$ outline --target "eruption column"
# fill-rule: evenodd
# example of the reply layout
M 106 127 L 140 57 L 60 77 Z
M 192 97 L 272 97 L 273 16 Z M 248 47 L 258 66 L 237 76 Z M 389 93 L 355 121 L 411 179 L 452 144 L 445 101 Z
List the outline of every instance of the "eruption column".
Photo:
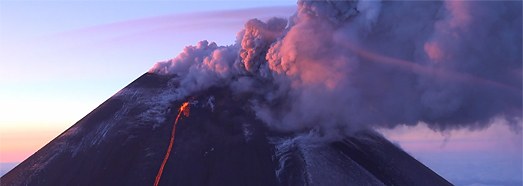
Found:
M 156 177 L 155 180 L 154 186 L 158 186 L 160 180 L 163 172 L 164 167 L 170 155 L 174 142 L 175 135 L 176 129 L 177 124 L 179 119 L 180 118 L 182 113 L 183 113 L 185 117 L 188 117 L 189 115 L 189 104 L 188 102 L 184 102 L 180 108 L 177 116 L 173 125 L 170 141 L 168 148 L 163 161 L 158 172 Z

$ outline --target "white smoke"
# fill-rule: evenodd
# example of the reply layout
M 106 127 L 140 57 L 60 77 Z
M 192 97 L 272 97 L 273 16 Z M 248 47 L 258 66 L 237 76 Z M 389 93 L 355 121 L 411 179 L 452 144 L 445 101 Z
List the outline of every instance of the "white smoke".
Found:
M 245 24 L 245 30 L 239 33 L 241 40 L 240 58 L 243 65 L 246 70 L 252 73 L 260 72 L 260 66 L 266 64 L 266 61 L 264 59 L 270 44 L 274 42 L 276 38 L 280 37 L 288 22 L 284 19 L 278 18 L 272 18 L 265 23 L 257 19 L 253 19 L 249 21 Z
M 375 127 L 393 127 L 399 125 L 415 125 L 421 122 L 427 123 L 430 128 L 440 131 L 459 128 L 480 129 L 488 126 L 495 117 L 505 118 L 512 125 L 521 125 L 522 62 L 522 23 L 521 2 L 445 1 L 409 2 L 391 1 L 333 1 L 299 0 L 296 14 L 287 21 L 280 18 L 271 19 L 266 22 L 254 19 L 246 23 L 245 29 L 239 32 L 236 44 L 221 47 L 203 40 L 196 46 L 189 46 L 175 59 L 156 64 L 149 72 L 163 74 L 175 74 L 180 82 L 179 92 L 183 92 L 185 96 L 214 87 L 228 87 L 236 94 L 251 94 L 254 111 L 258 117 L 270 126 L 281 130 L 294 131 L 304 131 L 314 129 L 326 135 L 352 132 L 362 128 Z
M 200 42 L 195 46 L 187 46 L 182 53 L 175 58 L 169 61 L 156 63 L 149 71 L 150 73 L 167 74 L 175 74 L 180 82 L 180 87 L 178 91 L 181 96 L 186 96 L 195 92 L 204 90 L 213 86 L 217 86 L 227 84 L 233 76 L 238 75 L 238 69 L 233 66 L 238 55 L 238 48 L 235 46 L 217 46 L 215 42 L 210 43 L 205 40 Z

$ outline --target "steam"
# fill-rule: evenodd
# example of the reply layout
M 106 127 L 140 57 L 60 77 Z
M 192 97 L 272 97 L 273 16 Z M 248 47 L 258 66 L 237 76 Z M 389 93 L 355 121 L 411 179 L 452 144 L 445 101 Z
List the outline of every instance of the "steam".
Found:
M 253 19 L 249 21 L 245 24 L 245 30 L 239 33 L 239 35 L 242 39 L 241 40 L 241 44 L 240 55 L 241 61 L 247 71 L 254 73 L 258 72 L 261 65 L 265 62 L 264 58 L 271 44 L 281 35 L 287 24 L 287 22 L 285 19 L 277 18 L 272 18 L 265 23 L 257 19 Z
M 511 125 L 521 127 L 522 109 L 522 23 L 521 2 L 450 1 L 432 2 L 329 1 L 299 0 L 297 13 L 289 19 L 274 18 L 265 22 L 255 19 L 248 21 L 244 30 L 240 31 L 235 44 L 228 46 L 221 46 L 205 41 L 186 47 L 182 53 L 174 59 L 156 64 L 149 72 L 161 74 L 176 74 L 175 80 L 180 81 L 177 91 L 182 97 L 216 86 L 230 88 L 234 93 L 251 95 L 252 107 L 258 117 L 273 128 L 289 131 L 305 131 L 313 129 L 325 134 L 344 134 L 371 127 L 394 127 L 398 125 L 415 125 L 422 122 L 434 130 L 442 131 L 456 129 L 481 129 L 487 127 L 495 118 L 503 118 Z
M 222 86 L 230 82 L 232 77 L 239 74 L 238 69 L 234 67 L 235 61 L 238 55 L 238 48 L 235 46 L 217 46 L 215 42 L 210 43 L 205 40 L 200 42 L 195 46 L 189 46 L 185 48 L 183 52 L 173 59 L 168 61 L 156 63 L 150 71 L 151 73 L 166 74 L 175 74 L 180 81 L 180 88 L 176 91 L 183 97 L 195 92 L 204 90 L 213 86 Z

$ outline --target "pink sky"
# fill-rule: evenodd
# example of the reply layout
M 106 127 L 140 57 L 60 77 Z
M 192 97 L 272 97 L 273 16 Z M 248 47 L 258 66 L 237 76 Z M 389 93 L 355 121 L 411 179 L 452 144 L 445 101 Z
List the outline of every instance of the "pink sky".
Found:
M 180 6 L 163 2 L 139 2 L 124 4 L 100 2 L 94 4 L 57 2 L 45 4 L 25 1 L 25 2 L 0 2 L 0 84 L 0 163 L 22 161 L 31 155 L 119 90 L 150 68 L 155 62 L 172 58 L 187 45 L 194 45 L 197 41 L 205 39 L 216 42 L 220 45 L 233 44 L 237 32 L 242 28 L 246 20 L 256 17 L 261 18 L 289 15 L 293 13 L 295 1 L 268 1 L 263 3 L 270 8 L 256 8 L 260 2 L 253 1 L 245 5 L 235 2 L 229 3 L 228 7 L 216 6 L 212 3 L 197 9 L 189 5 Z M 484 130 L 472 131 L 464 130 L 452 131 L 444 134 L 432 131 L 422 124 L 415 127 L 402 126 L 391 130 L 380 130 L 387 138 L 396 143 L 413 156 L 445 177 L 456 180 L 496 177 L 503 179 L 521 180 L 521 168 L 522 156 L 522 134 L 511 131 L 503 121 L 497 119 L 492 126 Z M 426 44 L 426 50 L 436 58 L 443 57 L 437 43 Z M 482 174 L 490 169 L 501 170 L 487 175 Z M 466 17 L 456 11 L 457 17 L 466 21 Z M 196 20 L 187 20 L 188 15 L 195 17 Z M 477 171 L 468 169 L 475 166 Z
M 1 18 L 2 27 L 0 37 L 0 59 L 1 63 L 0 76 L 1 93 L 0 118 L 0 162 L 21 162 L 61 133 L 119 90 L 148 70 L 155 62 L 175 57 L 185 46 L 194 44 L 203 39 L 214 41 L 223 46 L 234 43 L 237 33 L 243 26 L 246 21 L 252 18 L 267 19 L 273 16 L 289 17 L 294 11 L 293 2 L 274 2 L 268 1 L 265 7 L 259 7 L 259 3 L 249 2 L 229 7 L 222 7 L 224 3 L 211 3 L 189 12 L 183 9 L 194 9 L 189 3 L 164 11 L 156 11 L 165 7 L 163 2 L 148 4 L 152 10 L 141 12 L 122 10 L 122 5 L 132 7 L 142 7 L 144 3 L 116 4 L 108 8 L 115 12 L 106 15 L 105 19 L 92 19 L 90 14 L 77 14 L 88 9 L 100 9 L 96 3 L 79 6 L 75 3 L 52 3 L 44 5 L 36 2 L 4 3 L 0 6 L 2 14 Z M 30 28 L 35 31 L 24 33 L 29 25 L 42 26 L 37 20 L 49 22 L 47 27 Z M 20 16 L 18 12 L 39 7 L 31 14 Z M 84 25 L 75 22 L 70 22 L 71 19 L 84 20 Z M 58 19 L 69 15 L 69 19 Z M 144 17 L 134 17 L 142 13 Z

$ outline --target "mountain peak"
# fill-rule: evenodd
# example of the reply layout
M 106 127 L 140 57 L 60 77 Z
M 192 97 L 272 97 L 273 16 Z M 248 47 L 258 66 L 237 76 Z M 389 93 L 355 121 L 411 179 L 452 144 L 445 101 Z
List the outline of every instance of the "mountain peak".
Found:
M 367 184 L 374 185 L 417 185 L 421 184 L 450 185 L 447 181 L 439 176 L 378 134 L 370 131 L 363 131 L 341 140 L 324 140 L 314 131 L 307 133 L 280 132 L 270 128 L 257 118 L 249 105 L 249 99 L 234 94 L 225 88 L 214 88 L 195 94 L 188 100 L 171 100 L 162 94 L 172 84 L 165 75 L 145 74 L 110 98 L 77 123 L 1 178 L 2 185 L 146 185 L 153 184 L 161 164 L 165 161 L 159 185 L 325 185 Z M 170 141 L 174 140 L 170 154 L 166 155 Z M 175 138 L 171 139 L 173 129 L 177 129 Z M 186 111 L 190 105 L 190 115 Z

